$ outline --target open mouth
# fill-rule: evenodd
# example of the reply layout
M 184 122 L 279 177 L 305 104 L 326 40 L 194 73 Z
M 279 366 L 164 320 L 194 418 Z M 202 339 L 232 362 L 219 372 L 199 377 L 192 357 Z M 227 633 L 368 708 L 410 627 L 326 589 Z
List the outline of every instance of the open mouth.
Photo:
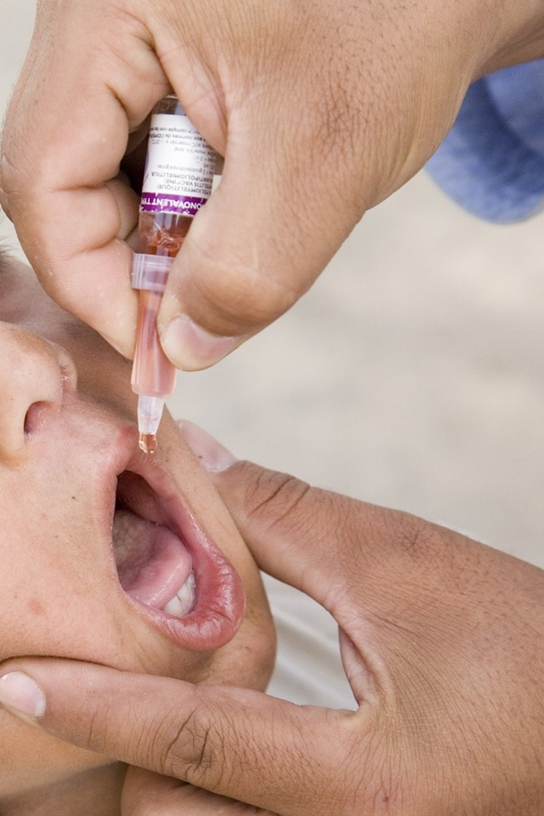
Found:
M 235 569 L 207 535 L 165 473 L 155 462 L 151 465 L 137 457 L 129 466 L 134 470 L 125 469 L 118 475 L 111 524 L 113 552 L 119 583 L 132 605 L 176 644 L 195 650 L 215 649 L 229 641 L 235 634 L 243 618 L 245 603 L 243 588 Z
M 148 520 L 140 515 L 141 499 L 146 496 L 149 487 L 143 478 L 126 470 L 118 479 L 112 530 L 113 548 L 120 583 L 125 592 L 139 602 L 177 617 L 182 617 L 191 611 L 194 606 L 196 597 L 196 583 L 191 556 L 184 541 L 169 527 L 154 520 Z

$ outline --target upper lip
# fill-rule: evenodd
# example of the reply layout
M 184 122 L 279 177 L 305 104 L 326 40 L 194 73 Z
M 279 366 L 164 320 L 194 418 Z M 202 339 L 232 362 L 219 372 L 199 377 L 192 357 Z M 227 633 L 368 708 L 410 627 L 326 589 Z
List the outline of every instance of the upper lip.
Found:
M 125 471 L 135 473 L 147 482 L 156 499 L 152 521 L 169 526 L 182 540 L 191 554 L 197 586 L 196 602 L 193 609 L 182 618 L 175 618 L 158 609 L 146 606 L 133 599 L 119 587 L 125 601 L 132 609 L 154 626 L 168 639 L 178 645 L 194 651 L 205 651 L 219 648 L 231 640 L 241 623 L 245 609 L 244 591 L 239 577 L 233 566 L 209 537 L 201 521 L 197 519 L 178 487 L 161 462 L 160 448 L 152 457 L 142 454 L 138 447 L 136 427 L 128 425 L 121 429 L 109 447 L 102 482 L 104 492 L 102 505 L 105 509 L 105 520 L 110 542 L 118 476 Z M 116 568 L 112 553 L 111 564 Z

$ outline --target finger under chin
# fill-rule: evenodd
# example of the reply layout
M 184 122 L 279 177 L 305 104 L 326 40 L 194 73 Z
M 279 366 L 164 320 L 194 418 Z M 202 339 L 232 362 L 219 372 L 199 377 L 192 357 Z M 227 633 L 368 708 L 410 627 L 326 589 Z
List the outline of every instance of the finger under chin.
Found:
M 383 750 L 376 751 L 375 740 L 376 719 L 370 706 L 362 706 L 357 712 L 332 710 L 297 705 L 250 690 L 230 687 L 194 686 L 183 681 L 117 671 L 106 667 L 65 660 L 25 658 L 2 665 L 4 675 L 25 674 L 24 693 L 5 701 L 13 714 L 16 704 L 27 712 L 24 718 L 64 741 L 120 761 L 184 780 L 213 792 L 283 816 L 330 816 L 336 804 L 348 797 L 360 798 L 356 778 L 346 786 L 345 768 L 353 765 L 354 751 L 368 770 L 383 760 Z M 40 705 L 29 708 L 30 691 L 38 686 Z M 28 712 L 34 710 L 34 719 L 29 720 Z
M 181 816 L 189 813 L 193 816 L 249 816 L 276 816 L 272 812 L 255 808 L 226 797 L 217 795 L 172 778 L 139 768 L 132 767 L 128 770 L 123 790 L 121 812 L 122 816 L 159 816 Z

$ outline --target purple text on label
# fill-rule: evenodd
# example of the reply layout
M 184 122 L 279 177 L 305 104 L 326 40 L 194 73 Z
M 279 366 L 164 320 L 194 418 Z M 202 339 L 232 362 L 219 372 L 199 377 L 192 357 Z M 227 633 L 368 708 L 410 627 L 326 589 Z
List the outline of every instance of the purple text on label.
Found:
M 143 193 L 141 198 L 140 209 L 141 212 L 163 212 L 178 213 L 190 216 L 196 215 L 200 208 L 206 203 L 207 199 L 200 197 L 181 196 L 150 193 Z

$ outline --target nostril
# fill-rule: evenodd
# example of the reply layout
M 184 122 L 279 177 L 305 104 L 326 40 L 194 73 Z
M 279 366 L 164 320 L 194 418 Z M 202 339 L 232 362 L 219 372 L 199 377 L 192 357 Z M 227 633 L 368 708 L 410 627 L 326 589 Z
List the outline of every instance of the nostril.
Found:
M 24 420 L 24 432 L 26 437 L 30 436 L 40 428 L 44 420 L 44 414 L 47 407 L 48 403 L 44 401 L 33 402 L 27 411 Z

